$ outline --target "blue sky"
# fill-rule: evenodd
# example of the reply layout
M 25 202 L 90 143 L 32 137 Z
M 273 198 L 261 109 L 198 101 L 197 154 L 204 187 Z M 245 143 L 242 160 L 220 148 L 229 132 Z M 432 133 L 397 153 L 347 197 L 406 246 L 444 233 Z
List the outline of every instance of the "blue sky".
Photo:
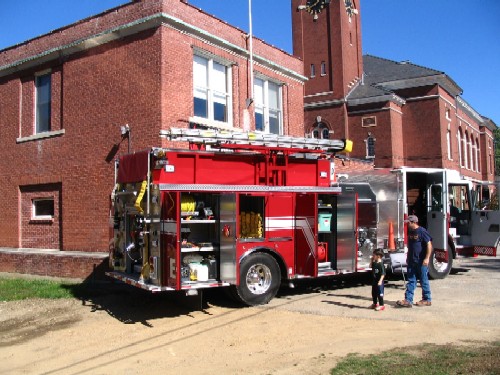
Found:
M 500 127 L 500 10 L 500 0 L 362 0 L 361 9 L 363 40 L 363 53 L 398 61 L 407 60 L 419 65 L 445 72 L 463 89 L 462 97 L 482 115 L 490 118 Z M 127 0 L 0 0 L 0 49 L 11 46 L 127 2 Z M 290 0 L 252 0 L 253 30 L 254 35 L 292 54 Z M 189 0 L 190 3 L 248 32 L 248 0 Z

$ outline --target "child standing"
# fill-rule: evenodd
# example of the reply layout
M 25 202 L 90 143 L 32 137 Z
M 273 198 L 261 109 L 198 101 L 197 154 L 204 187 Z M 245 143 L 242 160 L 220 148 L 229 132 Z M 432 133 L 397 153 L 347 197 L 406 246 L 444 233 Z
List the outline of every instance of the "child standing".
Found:
M 373 251 L 370 267 L 372 268 L 372 294 L 373 304 L 369 307 L 377 311 L 381 311 L 385 309 L 384 302 L 384 286 L 385 268 L 382 259 L 384 255 L 383 251 L 381 249 L 377 249 Z

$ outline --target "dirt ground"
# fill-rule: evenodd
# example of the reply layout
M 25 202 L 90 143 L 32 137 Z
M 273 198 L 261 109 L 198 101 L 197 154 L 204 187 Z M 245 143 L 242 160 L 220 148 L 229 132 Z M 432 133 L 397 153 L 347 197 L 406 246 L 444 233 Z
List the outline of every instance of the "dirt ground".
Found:
M 246 308 L 233 304 L 221 290 L 206 290 L 201 297 L 189 297 L 176 293 L 154 295 L 123 285 L 95 285 L 76 300 L 30 300 L 18 302 L 0 302 L 0 373 L 11 374 L 142 374 L 153 371 L 164 374 L 188 373 L 193 374 L 327 374 L 340 358 L 354 352 L 366 354 L 421 343 L 445 343 L 468 344 L 472 342 L 500 340 L 500 258 L 481 258 L 456 260 L 452 274 L 443 280 L 432 281 L 433 307 L 395 308 L 395 302 L 403 296 L 404 282 L 401 278 L 390 279 L 386 286 L 387 309 L 381 313 L 370 310 L 370 287 L 364 277 L 347 277 L 341 280 L 301 283 L 293 289 L 283 288 L 277 297 L 265 306 Z

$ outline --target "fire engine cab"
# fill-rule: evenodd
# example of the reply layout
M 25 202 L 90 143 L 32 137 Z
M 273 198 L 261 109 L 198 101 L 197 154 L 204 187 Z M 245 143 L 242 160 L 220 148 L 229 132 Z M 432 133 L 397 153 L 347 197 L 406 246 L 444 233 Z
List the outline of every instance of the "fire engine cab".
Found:
M 110 252 L 111 277 L 150 291 L 184 290 L 189 294 L 196 294 L 200 288 L 227 287 L 235 298 L 248 305 L 264 304 L 275 296 L 282 282 L 302 278 L 328 276 L 368 269 L 371 254 L 358 254 L 356 238 L 357 194 L 341 193 L 342 189 L 336 184 L 333 157 L 337 152 L 350 151 L 352 144 L 345 140 L 327 140 L 279 136 L 267 134 L 189 129 L 169 129 L 161 132 L 161 136 L 171 141 L 189 142 L 191 149 L 175 149 L 155 148 L 122 156 L 116 163 L 116 185 L 112 195 L 113 208 L 112 212 L 113 234 Z

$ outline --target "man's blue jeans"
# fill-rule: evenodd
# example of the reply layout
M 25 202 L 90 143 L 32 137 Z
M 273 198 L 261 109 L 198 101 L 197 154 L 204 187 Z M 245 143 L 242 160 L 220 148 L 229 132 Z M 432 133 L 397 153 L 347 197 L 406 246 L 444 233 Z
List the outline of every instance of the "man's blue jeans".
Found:
M 417 280 L 419 280 L 422 288 L 422 299 L 427 301 L 431 301 L 431 293 L 429 280 L 428 275 L 428 267 L 421 264 L 408 264 L 407 269 L 407 285 L 405 294 L 405 298 L 408 302 L 413 303 L 414 294 L 417 284 Z

